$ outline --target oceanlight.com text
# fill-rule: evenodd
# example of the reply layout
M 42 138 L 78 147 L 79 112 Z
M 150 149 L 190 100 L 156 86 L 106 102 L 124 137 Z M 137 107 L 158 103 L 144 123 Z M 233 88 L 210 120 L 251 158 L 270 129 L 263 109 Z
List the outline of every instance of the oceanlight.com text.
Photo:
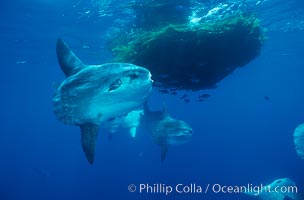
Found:
M 237 185 L 233 186 L 232 185 L 212 184 L 198 184 L 194 183 L 188 184 L 183 184 L 179 183 L 174 185 L 159 183 L 152 184 L 146 183 L 141 183 L 136 185 L 131 183 L 128 187 L 129 192 L 135 193 L 136 192 L 140 194 L 158 194 L 169 195 L 174 193 L 179 194 L 203 194 L 212 193 L 216 194 L 220 193 L 229 194 L 238 194 L 242 193 L 256 196 L 262 193 L 298 193 L 298 189 L 297 186 L 277 186 L 273 187 L 269 185 L 265 186 L 261 184 L 262 185 L 257 185 L 249 184 L 241 186 Z

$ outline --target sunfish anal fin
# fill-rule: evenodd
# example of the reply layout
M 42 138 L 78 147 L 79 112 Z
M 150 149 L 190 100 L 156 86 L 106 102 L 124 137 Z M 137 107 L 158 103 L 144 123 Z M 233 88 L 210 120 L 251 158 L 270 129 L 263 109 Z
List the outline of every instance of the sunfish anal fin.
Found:
M 161 148 L 161 162 L 165 162 L 163 161 L 165 160 L 168 149 L 168 146 L 164 145 L 162 145 Z
M 98 129 L 99 129 L 98 125 L 91 123 L 87 123 L 80 126 L 81 132 L 81 141 L 82 147 L 87 159 L 90 164 L 93 164 L 94 160 L 95 150 L 96 142 L 98 134 Z
M 136 132 L 137 128 L 135 127 L 131 127 L 130 130 L 131 137 L 134 138 L 136 137 Z
M 82 69 L 86 67 L 81 61 L 73 52 L 68 46 L 62 39 L 58 39 L 57 42 L 56 51 L 57 49 L 57 55 L 58 61 L 62 70 L 66 76 L 67 77 L 72 75 L 76 73 Z

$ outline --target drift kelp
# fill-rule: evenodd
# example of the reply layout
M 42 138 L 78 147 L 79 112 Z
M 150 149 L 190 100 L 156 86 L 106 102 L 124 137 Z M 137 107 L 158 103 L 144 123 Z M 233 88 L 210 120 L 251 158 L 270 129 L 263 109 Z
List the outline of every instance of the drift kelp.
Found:
M 214 88 L 218 82 L 231 73 L 238 67 L 246 65 L 253 59 L 258 56 L 264 40 L 263 32 L 258 18 L 251 14 L 238 13 L 230 16 L 224 19 L 212 20 L 206 21 L 202 20 L 196 23 L 172 24 L 152 29 L 154 30 L 140 32 L 136 37 L 116 40 L 120 42 L 112 41 L 112 52 L 114 52 L 115 60 L 121 62 L 130 62 L 148 68 L 151 72 L 156 83 L 155 85 L 160 87 L 193 90 L 197 90 L 210 88 Z

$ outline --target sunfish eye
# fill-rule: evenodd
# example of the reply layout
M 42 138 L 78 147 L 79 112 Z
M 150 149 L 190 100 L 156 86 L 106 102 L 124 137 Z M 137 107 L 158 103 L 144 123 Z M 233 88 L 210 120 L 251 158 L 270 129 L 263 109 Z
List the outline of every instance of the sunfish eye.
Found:
M 108 92 L 112 91 L 118 88 L 122 85 L 122 81 L 120 79 L 116 79 L 110 86 Z

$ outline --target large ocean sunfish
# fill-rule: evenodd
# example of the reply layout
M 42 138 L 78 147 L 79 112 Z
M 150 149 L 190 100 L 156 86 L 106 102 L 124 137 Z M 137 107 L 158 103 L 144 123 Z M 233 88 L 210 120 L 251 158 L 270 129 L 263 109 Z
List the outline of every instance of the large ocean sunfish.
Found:
M 161 147 L 161 161 L 163 162 L 165 158 L 167 153 L 168 147 L 183 144 L 187 142 L 191 139 L 192 135 L 192 129 L 186 122 L 172 118 L 168 113 L 165 106 L 164 106 L 162 111 L 150 111 L 147 102 L 144 106 L 144 115 L 142 118 L 141 124 L 149 131 L 152 137 L 153 141 Z
M 94 161 L 95 147 L 100 124 L 116 117 L 122 116 L 143 105 L 149 96 L 152 89 L 151 73 L 147 69 L 132 64 L 124 63 L 109 63 L 101 65 L 85 65 L 80 60 L 72 51 L 63 40 L 58 39 L 57 44 L 57 55 L 60 66 L 66 77 L 64 81 L 59 86 L 53 98 L 53 107 L 56 117 L 65 124 L 70 125 L 79 126 L 81 130 L 81 144 L 87 159 L 91 165 Z

